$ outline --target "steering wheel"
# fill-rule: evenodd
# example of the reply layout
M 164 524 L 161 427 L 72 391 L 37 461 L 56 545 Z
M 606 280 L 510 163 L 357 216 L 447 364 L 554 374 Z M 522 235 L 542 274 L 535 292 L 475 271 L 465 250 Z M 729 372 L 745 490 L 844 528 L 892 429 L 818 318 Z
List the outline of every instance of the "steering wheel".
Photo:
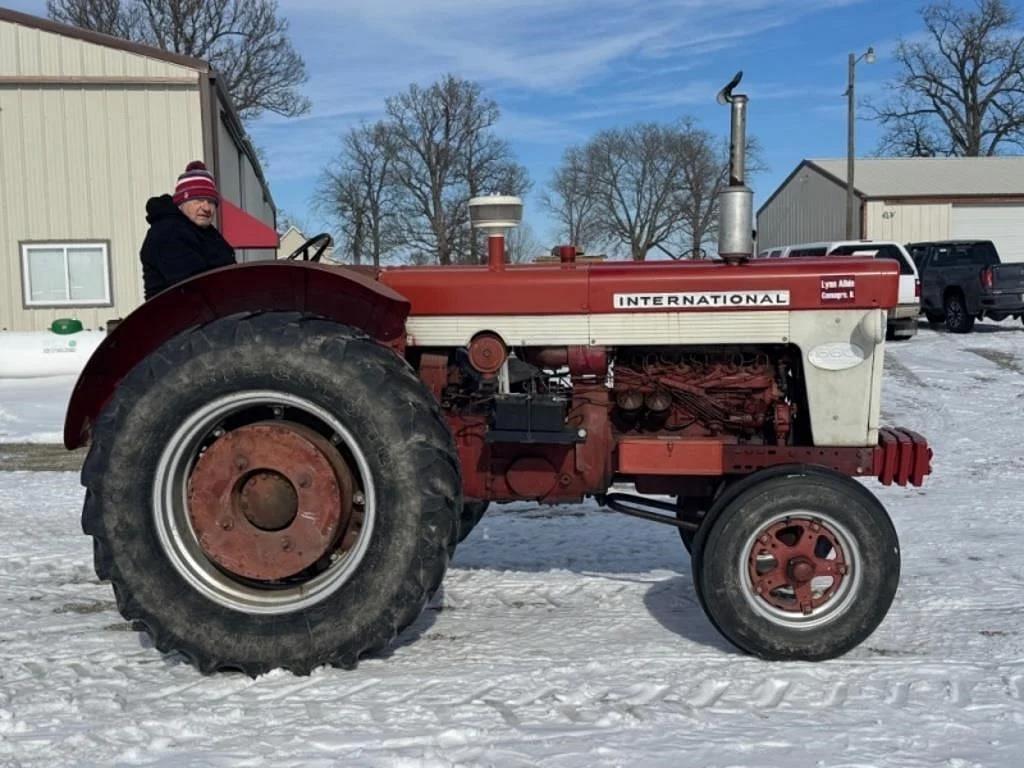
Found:
M 301 261 L 319 262 L 326 249 L 333 243 L 330 233 L 321 233 L 310 238 L 285 258 L 288 260 L 295 260 L 301 257 Z M 316 249 L 311 256 L 310 251 L 315 245 Z

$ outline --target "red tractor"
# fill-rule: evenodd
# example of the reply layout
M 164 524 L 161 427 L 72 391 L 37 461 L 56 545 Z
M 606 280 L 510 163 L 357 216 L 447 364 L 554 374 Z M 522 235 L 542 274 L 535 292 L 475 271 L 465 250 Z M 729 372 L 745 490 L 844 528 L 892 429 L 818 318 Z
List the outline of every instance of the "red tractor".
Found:
M 567 247 L 553 264 L 505 265 L 502 231 L 522 210 L 515 198 L 474 200 L 474 223 L 491 232 L 488 265 L 368 270 L 317 264 L 327 240 L 308 243 L 301 260 L 244 264 L 208 273 L 167 290 L 125 319 L 93 355 L 75 389 L 64 430 L 68 448 L 92 444 L 82 473 L 86 494 L 82 528 L 93 537 L 96 572 L 112 582 L 121 614 L 144 625 L 161 651 L 180 651 L 202 670 L 239 669 L 253 675 L 279 666 L 302 674 L 323 663 L 352 667 L 362 655 L 382 649 L 413 621 L 441 582 L 449 559 L 491 502 L 569 503 L 591 496 L 613 509 L 675 526 L 692 556 L 694 584 L 711 622 L 737 647 L 767 659 L 827 660 L 865 640 L 887 613 L 899 580 L 899 545 L 887 512 L 857 477 L 918 486 L 930 471 L 928 443 L 912 432 L 878 425 L 887 309 L 897 305 L 898 265 L 874 259 L 751 261 L 751 191 L 742 184 L 746 96 L 731 93 L 737 78 L 720 94 L 733 108 L 732 180 L 721 199 L 720 262 L 584 263 Z M 642 496 L 609 491 L 620 483 L 632 484 Z

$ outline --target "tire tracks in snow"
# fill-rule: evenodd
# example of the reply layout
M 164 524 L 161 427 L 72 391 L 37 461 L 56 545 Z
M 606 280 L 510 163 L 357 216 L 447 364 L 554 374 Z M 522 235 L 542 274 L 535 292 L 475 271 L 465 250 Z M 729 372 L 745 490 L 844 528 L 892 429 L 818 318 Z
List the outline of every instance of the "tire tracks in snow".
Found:
M 889 663 L 857 669 L 839 668 L 837 675 L 748 675 L 738 680 L 725 679 L 725 670 L 684 681 L 659 683 L 571 684 L 587 676 L 573 669 L 566 681 L 525 681 L 515 674 L 502 675 L 485 685 L 459 696 L 442 680 L 429 680 L 413 693 L 398 684 L 376 678 L 346 689 L 342 706 L 371 712 L 374 720 L 386 719 L 391 712 L 403 711 L 432 719 L 433 728 L 468 722 L 498 725 L 520 731 L 539 724 L 599 725 L 622 721 L 635 723 L 700 718 L 707 714 L 743 714 L 763 716 L 777 710 L 813 715 L 828 710 L 884 716 L 933 717 L 947 713 L 952 720 L 967 724 L 973 718 L 983 721 L 994 709 L 1015 711 L 1024 717 L 1024 674 L 980 668 L 953 675 L 929 669 L 913 670 L 900 674 Z M 301 687 L 303 696 L 323 700 L 328 695 L 314 684 Z M 295 703 L 287 697 L 273 697 L 283 703 Z M 292 686 L 282 690 L 297 694 Z

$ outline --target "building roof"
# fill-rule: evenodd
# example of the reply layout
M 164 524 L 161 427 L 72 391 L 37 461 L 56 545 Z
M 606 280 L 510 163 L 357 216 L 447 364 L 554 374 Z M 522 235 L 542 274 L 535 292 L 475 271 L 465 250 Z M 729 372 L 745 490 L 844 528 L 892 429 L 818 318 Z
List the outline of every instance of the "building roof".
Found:
M 1000 156 L 994 157 L 857 158 L 855 162 L 854 177 L 856 191 L 863 197 L 874 198 L 886 197 L 1001 196 L 1024 195 L 1024 156 Z M 804 160 L 841 185 L 846 185 L 846 158 Z
M 166 51 L 159 48 L 129 41 L 121 38 L 64 24 L 6 8 L 0 6 L 0 21 L 5 21 L 30 28 L 52 33 L 143 56 L 191 68 L 203 73 L 211 71 L 208 62 L 200 59 Z

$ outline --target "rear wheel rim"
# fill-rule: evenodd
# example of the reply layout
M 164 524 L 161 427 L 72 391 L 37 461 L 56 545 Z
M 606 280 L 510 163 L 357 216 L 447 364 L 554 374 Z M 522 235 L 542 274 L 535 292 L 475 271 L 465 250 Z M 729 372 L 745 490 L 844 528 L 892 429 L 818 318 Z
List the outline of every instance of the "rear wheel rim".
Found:
M 367 552 L 376 520 L 376 499 L 369 462 L 351 431 L 321 406 L 293 394 L 269 390 L 236 392 L 209 402 L 189 415 L 168 441 L 157 465 L 152 500 L 153 518 L 161 547 L 172 567 L 191 588 L 222 607 L 250 614 L 283 614 L 305 609 L 326 599 L 342 588 L 352 577 Z M 268 517 L 254 518 L 263 530 L 255 535 L 278 542 L 304 524 L 308 530 L 321 525 L 330 540 L 309 564 L 282 549 L 282 559 L 292 558 L 288 565 L 265 559 L 263 568 L 246 569 L 224 553 L 235 529 L 220 533 L 215 525 L 223 521 L 222 509 L 200 505 L 189 495 L 194 475 L 201 486 L 205 479 L 199 466 L 205 453 L 219 449 L 235 430 L 239 435 L 249 430 L 250 445 L 260 438 L 252 430 L 276 428 L 266 417 L 280 421 L 276 435 L 307 443 L 324 458 L 319 469 L 305 476 L 298 473 L 298 461 L 284 466 L 268 466 L 269 459 L 259 460 L 259 484 L 271 487 L 271 497 L 289 499 L 286 484 L 291 484 L 299 500 L 294 519 Z M 327 475 L 322 463 L 334 467 L 338 494 L 321 495 L 303 519 L 306 487 L 302 484 L 312 476 L 314 487 L 323 488 Z M 227 484 L 250 494 L 253 484 L 237 473 Z M 219 546 L 199 536 L 221 536 Z M 234 523 L 244 528 L 248 523 L 235 514 Z M 309 466 L 319 464 L 314 454 Z M 324 509 L 336 503 L 339 509 Z
M 833 622 L 849 610 L 859 595 L 863 572 L 862 555 L 856 540 L 847 527 L 828 514 L 801 510 L 777 515 L 760 524 L 745 542 L 736 563 L 744 599 L 756 614 L 777 626 L 803 630 Z

